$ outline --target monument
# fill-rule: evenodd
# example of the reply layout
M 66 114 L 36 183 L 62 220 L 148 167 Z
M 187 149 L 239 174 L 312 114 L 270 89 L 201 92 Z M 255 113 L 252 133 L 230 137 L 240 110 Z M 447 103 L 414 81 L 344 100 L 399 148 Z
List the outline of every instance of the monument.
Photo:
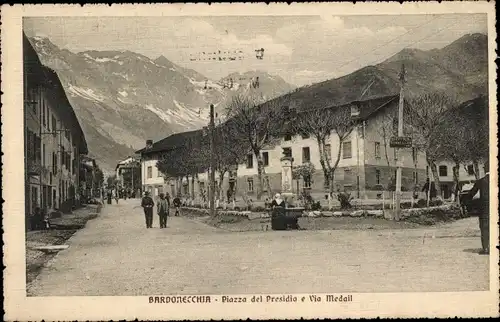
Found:
M 290 156 L 286 155 L 280 159 L 282 167 L 282 185 L 281 194 L 282 198 L 286 200 L 290 200 L 293 199 L 294 193 L 293 195 L 292 186 L 292 167 L 294 159 Z

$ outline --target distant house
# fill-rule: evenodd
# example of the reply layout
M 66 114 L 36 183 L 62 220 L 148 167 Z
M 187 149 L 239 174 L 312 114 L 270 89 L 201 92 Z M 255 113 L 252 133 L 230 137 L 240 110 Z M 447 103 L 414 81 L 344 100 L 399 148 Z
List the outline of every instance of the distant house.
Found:
M 80 192 L 83 198 L 90 199 L 95 197 L 99 197 L 96 185 L 96 171 L 97 165 L 95 159 L 91 158 L 87 156 L 82 156 L 80 161 L 81 163 L 80 170 L 81 186 Z
M 202 130 L 195 130 L 197 131 L 184 132 L 175 134 L 154 143 L 152 140 L 146 140 L 146 147 L 135 152 L 140 155 L 141 169 L 142 191 L 149 191 L 153 196 L 157 196 L 160 194 L 168 191 L 171 195 L 175 195 L 179 193 L 187 193 L 188 186 L 183 190 L 176 188 L 175 183 L 169 180 L 166 180 L 163 174 L 157 169 L 157 163 L 166 152 L 173 151 L 183 147 L 188 140 L 201 140 L 202 136 Z
M 56 72 L 42 64 L 36 52 L 27 37 L 23 34 L 24 119 L 25 129 L 25 174 L 26 214 L 32 213 L 37 206 L 48 211 L 57 209 L 67 212 L 79 204 L 80 176 L 80 156 L 88 153 L 87 144 L 82 129 Z
M 142 173 L 140 159 L 134 156 L 130 156 L 125 159 L 121 161 L 116 165 L 115 169 L 116 177 L 121 188 L 130 189 L 135 193 L 140 189 L 142 184 L 141 173 Z
M 335 190 L 348 190 L 357 198 L 376 198 L 381 190 L 386 190 L 395 176 L 396 167 L 395 160 L 395 150 L 388 145 L 395 128 L 393 116 L 398 107 L 399 94 L 361 101 L 351 102 L 342 106 L 351 108 L 352 116 L 359 120 L 347 140 L 340 147 L 338 137 L 333 133 L 329 136 L 327 148 L 333 160 L 340 151 L 340 160 L 334 178 Z M 318 146 L 315 138 L 296 135 L 286 135 L 276 139 L 273 145 L 268 147 L 261 152 L 265 167 L 264 188 L 269 194 L 281 191 L 282 166 L 280 161 L 284 152 L 294 159 L 293 165 L 312 164 L 316 170 L 312 178 L 301 178 L 293 186 L 295 191 L 298 183 L 299 191 L 307 190 L 317 198 L 324 198 L 326 189 L 329 183 L 325 182 L 321 166 Z M 143 181 L 145 188 L 150 190 L 154 194 L 158 191 L 180 192 L 172 180 L 165 180 L 161 174 L 157 172 L 156 163 L 164 152 L 182 145 L 184 140 L 202 137 L 202 130 L 175 134 L 153 144 L 150 140 L 145 148 L 136 152 L 140 154 L 144 177 Z M 222 185 L 223 193 L 229 189 L 235 191 L 237 195 L 255 196 L 257 189 L 257 160 L 253 154 L 248 154 L 244 163 L 240 164 L 227 174 Z M 426 164 L 425 153 L 415 148 L 408 148 L 401 151 L 402 179 L 403 191 L 410 191 L 424 183 L 426 178 Z M 180 193 L 185 194 L 194 189 L 196 195 L 208 187 L 208 173 L 198 173 L 198 179 L 194 183 L 183 180 Z

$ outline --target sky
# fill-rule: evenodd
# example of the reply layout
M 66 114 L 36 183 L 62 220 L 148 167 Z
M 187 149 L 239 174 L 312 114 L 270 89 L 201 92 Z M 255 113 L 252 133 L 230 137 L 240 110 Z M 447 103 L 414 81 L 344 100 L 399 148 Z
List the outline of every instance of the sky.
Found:
M 367 65 L 373 65 L 383 61 L 405 48 L 416 48 L 424 50 L 443 47 L 464 35 L 478 32 L 487 34 L 486 14 L 447 14 L 441 15 L 344 16 L 227 16 L 197 17 L 193 16 L 175 17 L 30 17 L 24 19 L 24 30 L 28 36 L 38 36 L 47 37 L 56 45 L 74 52 L 89 50 L 128 50 L 142 54 L 153 59 L 161 55 L 179 65 L 193 69 L 212 79 L 219 79 L 231 73 L 259 70 L 280 76 L 291 84 L 301 86 L 345 75 Z M 198 60 L 204 57 L 203 53 L 220 51 L 241 51 L 243 58 L 235 61 L 216 61 Z M 255 56 L 255 49 L 264 48 L 264 58 L 259 60 Z

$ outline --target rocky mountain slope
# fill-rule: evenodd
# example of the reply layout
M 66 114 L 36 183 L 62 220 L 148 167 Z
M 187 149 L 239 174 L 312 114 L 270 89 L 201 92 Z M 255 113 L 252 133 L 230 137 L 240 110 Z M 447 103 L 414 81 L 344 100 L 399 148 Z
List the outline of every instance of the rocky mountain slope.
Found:
M 43 64 L 53 68 L 58 74 L 85 133 L 91 156 L 96 158 L 104 170 L 112 171 L 118 161 L 133 153 L 133 151 L 143 147 L 146 139 L 158 140 L 176 132 L 200 128 L 208 122 L 209 104 L 214 103 L 219 113 L 223 109 L 225 101 L 234 94 L 247 90 L 256 74 L 260 75 L 261 83 L 260 90 L 263 97 L 267 99 L 289 92 L 293 87 L 280 78 L 260 72 L 250 72 L 234 78 L 232 87 L 225 86 L 224 80 L 216 81 L 210 80 L 196 71 L 176 65 L 163 56 L 154 59 L 129 51 L 88 51 L 76 53 L 57 47 L 48 38 L 32 37 L 30 39 Z
M 401 65 L 405 64 L 406 74 L 406 95 L 415 95 L 431 91 L 443 91 L 454 97 L 459 101 L 465 101 L 487 93 L 488 73 L 488 63 L 487 36 L 483 34 L 469 34 L 458 39 L 444 48 L 425 51 L 414 49 L 405 49 L 376 66 L 368 66 L 342 77 L 299 88 L 286 98 L 291 100 L 298 108 L 322 107 L 328 105 L 341 104 L 356 100 L 399 93 L 399 74 L 401 70 Z M 285 96 L 277 99 L 284 100 Z

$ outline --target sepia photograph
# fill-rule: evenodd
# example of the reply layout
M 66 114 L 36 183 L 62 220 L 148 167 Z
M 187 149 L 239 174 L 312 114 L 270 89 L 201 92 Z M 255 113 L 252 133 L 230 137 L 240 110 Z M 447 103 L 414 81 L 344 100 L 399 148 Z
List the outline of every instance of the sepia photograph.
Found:
M 9 145 L 24 155 L 3 165 L 17 166 L 16 173 L 16 224 L 20 261 L 15 273 L 22 274 L 24 301 L 44 301 L 56 297 L 65 300 L 87 297 L 140 299 L 142 310 L 160 310 L 159 315 L 120 314 L 113 318 L 171 318 L 170 305 L 178 310 L 176 318 L 195 318 L 185 311 L 213 305 L 218 315 L 207 313 L 204 318 L 236 317 L 228 313 L 246 302 L 246 310 L 260 311 L 259 305 L 314 309 L 314 303 L 325 306 L 318 315 L 296 312 L 295 317 L 339 317 L 335 310 L 362 306 L 361 294 L 403 297 L 419 293 L 446 299 L 448 294 L 483 294 L 487 299 L 477 311 L 482 316 L 498 316 L 498 233 L 495 53 L 494 5 L 475 11 L 431 11 L 360 12 L 328 10 L 312 10 L 315 4 L 297 7 L 294 13 L 263 7 L 225 4 L 198 15 L 192 6 L 164 5 L 173 13 L 154 14 L 154 5 L 137 6 L 150 9 L 150 15 L 108 7 L 91 6 L 58 11 L 50 4 L 17 10 L 17 56 L 2 56 L 2 79 L 7 59 L 16 60 L 17 103 L 3 105 L 20 113 L 10 124 L 18 137 Z M 103 310 L 80 318 L 112 318 Z M 36 320 L 53 316 L 30 313 L 29 317 Z M 266 318 L 285 317 L 272 310 Z M 240 318 L 261 316 L 248 313 Z

